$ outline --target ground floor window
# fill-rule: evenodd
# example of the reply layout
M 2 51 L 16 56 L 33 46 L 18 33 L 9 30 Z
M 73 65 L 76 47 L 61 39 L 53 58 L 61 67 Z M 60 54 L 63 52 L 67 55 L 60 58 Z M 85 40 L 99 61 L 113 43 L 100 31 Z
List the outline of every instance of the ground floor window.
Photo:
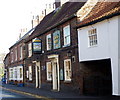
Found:
M 13 68 L 9 68 L 9 78 L 10 80 L 13 79 Z
M 17 67 L 14 67 L 14 80 L 17 80 Z
M 65 74 L 64 78 L 65 76 L 65 81 L 71 81 L 71 59 L 67 59 L 65 60 L 64 61 L 64 76 Z
M 47 62 L 46 64 L 47 68 L 47 80 L 52 80 L 52 67 L 51 62 Z
M 17 67 L 18 69 L 18 78 L 16 79 L 20 80 L 23 80 L 23 66 L 19 66 Z
M 24 77 L 23 76 L 23 71 L 21 67 L 20 69 L 20 78 Z

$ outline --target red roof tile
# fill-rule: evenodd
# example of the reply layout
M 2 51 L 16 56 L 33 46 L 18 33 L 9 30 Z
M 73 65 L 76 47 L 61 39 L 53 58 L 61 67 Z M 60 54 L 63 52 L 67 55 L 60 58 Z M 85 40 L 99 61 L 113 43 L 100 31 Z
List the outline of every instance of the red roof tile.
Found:
M 98 2 L 92 10 L 88 15 L 89 16 L 86 16 L 84 20 L 78 23 L 77 28 L 80 27 L 78 28 L 82 27 L 87 26 L 91 24 L 93 24 L 97 22 L 101 21 L 107 18 L 120 14 L 120 1 L 118 2 Z

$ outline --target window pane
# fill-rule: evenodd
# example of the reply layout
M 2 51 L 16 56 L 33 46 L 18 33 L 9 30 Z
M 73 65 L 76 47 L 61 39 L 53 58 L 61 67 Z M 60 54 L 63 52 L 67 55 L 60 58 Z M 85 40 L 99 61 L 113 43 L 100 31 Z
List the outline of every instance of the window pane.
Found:
M 89 43 L 89 46 L 92 46 L 97 45 L 97 35 L 96 31 L 97 33 L 96 29 L 90 29 L 92 30 L 88 30 Z
M 70 44 L 70 26 L 69 25 L 63 28 L 64 36 L 64 45 Z
M 72 60 L 68 59 L 64 61 L 64 66 L 65 78 L 66 81 L 71 81 L 71 61 Z
M 52 47 L 51 42 L 52 44 L 51 38 L 51 34 L 47 35 L 47 50 L 51 50 L 51 45 Z

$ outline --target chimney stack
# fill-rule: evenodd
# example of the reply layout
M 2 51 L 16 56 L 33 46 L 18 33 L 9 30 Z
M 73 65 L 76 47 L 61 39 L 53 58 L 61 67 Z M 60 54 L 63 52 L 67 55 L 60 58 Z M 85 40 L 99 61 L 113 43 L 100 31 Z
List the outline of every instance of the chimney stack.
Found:
M 70 0 L 55 0 L 55 4 L 54 2 L 55 6 L 55 9 L 61 6 Z
M 55 9 L 59 7 L 60 7 L 61 3 L 61 0 L 55 0 L 54 6 L 55 4 Z

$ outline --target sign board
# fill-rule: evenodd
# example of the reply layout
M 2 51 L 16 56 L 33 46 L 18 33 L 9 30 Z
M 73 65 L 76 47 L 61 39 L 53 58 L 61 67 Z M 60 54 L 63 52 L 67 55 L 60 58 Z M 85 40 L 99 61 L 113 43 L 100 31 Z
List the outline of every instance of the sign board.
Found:
M 32 43 L 33 47 L 33 53 L 41 53 L 42 51 L 42 41 L 40 39 L 36 38 L 35 38 Z

